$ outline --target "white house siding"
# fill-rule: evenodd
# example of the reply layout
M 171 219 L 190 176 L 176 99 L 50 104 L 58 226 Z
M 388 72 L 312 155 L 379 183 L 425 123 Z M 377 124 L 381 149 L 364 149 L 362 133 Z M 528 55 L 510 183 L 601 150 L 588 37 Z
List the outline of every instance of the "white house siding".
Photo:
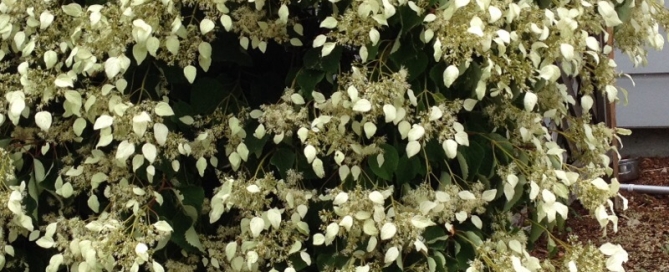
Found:
M 619 97 L 622 101 L 616 105 L 617 123 L 618 127 L 633 128 L 669 128 L 669 48 L 669 41 L 665 40 L 665 49 L 661 51 L 656 51 L 653 49 L 649 49 L 648 60 L 648 66 L 634 68 L 628 57 L 620 52 L 615 52 L 615 60 L 618 65 L 618 71 L 630 74 L 636 84 L 633 86 L 631 81 L 627 78 L 623 77 L 618 79 L 617 85 L 629 91 L 629 101 L 626 105 L 623 94 L 619 91 Z M 666 32 L 662 30 L 662 35 L 666 38 Z M 669 7 L 669 0 L 664 4 Z
M 621 100 L 616 106 L 617 122 L 617 126 L 627 128 L 656 128 L 669 127 L 669 59 L 663 63 L 667 64 L 667 72 L 661 73 L 639 73 L 631 74 L 637 86 L 633 86 L 630 80 L 626 78 L 620 78 L 617 85 L 628 90 L 628 101 L 626 105 L 622 92 L 618 94 Z

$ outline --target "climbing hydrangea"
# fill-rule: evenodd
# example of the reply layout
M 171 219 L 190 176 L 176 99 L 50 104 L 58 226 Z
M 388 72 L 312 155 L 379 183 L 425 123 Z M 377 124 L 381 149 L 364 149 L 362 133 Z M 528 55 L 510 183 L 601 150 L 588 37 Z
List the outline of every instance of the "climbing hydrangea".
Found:
M 616 154 L 616 136 L 627 131 L 599 123 L 594 107 L 618 101 L 616 64 L 610 54 L 618 48 L 637 65 L 647 64 L 647 48 L 662 49 L 665 40 L 658 30 L 669 26 L 669 14 L 662 1 L 432 0 L 357 0 L 353 1 L 223 0 L 0 0 L 0 138 L 0 270 L 147 271 L 497 271 L 621 271 L 629 255 L 618 245 L 559 241 L 549 232 L 568 218 L 568 200 L 574 196 L 595 216 L 605 234 L 610 224 L 616 232 L 618 219 L 611 198 L 619 197 L 617 180 L 604 181 L 612 173 L 610 153 Z M 543 234 L 550 248 L 564 247 L 564 257 L 540 260 L 527 251 Z

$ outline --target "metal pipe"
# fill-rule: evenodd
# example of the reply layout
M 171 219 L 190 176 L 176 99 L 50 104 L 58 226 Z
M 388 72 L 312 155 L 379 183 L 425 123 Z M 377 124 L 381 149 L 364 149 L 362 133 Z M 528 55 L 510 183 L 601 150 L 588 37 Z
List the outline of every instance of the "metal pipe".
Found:
M 669 186 L 660 186 L 646 185 L 624 184 L 620 184 L 620 190 L 631 192 L 647 193 L 652 194 L 669 194 Z

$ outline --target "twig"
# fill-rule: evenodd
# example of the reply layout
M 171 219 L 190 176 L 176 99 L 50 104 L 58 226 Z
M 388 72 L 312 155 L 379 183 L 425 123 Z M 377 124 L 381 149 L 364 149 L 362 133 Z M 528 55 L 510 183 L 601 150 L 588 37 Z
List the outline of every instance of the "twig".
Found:
M 666 172 L 668 171 L 667 167 L 662 167 L 664 168 L 649 169 L 645 169 L 640 172 L 650 172 L 661 171 Z

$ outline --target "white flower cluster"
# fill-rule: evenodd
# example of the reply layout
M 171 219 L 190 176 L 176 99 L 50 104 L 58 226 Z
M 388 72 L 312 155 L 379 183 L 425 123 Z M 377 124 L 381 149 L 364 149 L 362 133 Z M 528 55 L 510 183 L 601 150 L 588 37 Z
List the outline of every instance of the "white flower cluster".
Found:
M 276 135 L 274 139 L 275 143 L 279 143 L 288 132 L 283 130 L 291 128 L 295 130 L 298 137 L 304 146 L 303 153 L 317 175 L 322 178 L 326 175 L 323 165 L 323 160 L 317 155 L 332 155 L 335 162 L 339 167 L 339 178 L 345 180 L 350 174 L 356 181 L 361 175 L 361 163 L 369 156 L 376 155 L 377 162 L 382 166 L 385 160 L 378 145 L 385 142 L 383 138 L 376 137 L 379 126 L 386 124 L 395 126 L 402 140 L 407 140 L 405 152 L 408 158 L 415 156 L 423 149 L 423 145 L 431 139 L 437 138 L 449 158 L 454 158 L 459 145 L 467 146 L 469 141 L 463 125 L 456 121 L 455 114 L 460 108 L 459 102 L 445 103 L 432 106 L 427 113 L 420 115 L 414 114 L 418 105 L 414 91 L 408 88 L 406 81 L 407 71 L 403 70 L 375 81 L 368 80 L 366 72 L 354 66 L 351 75 L 342 75 L 342 89 L 335 92 L 327 99 L 323 93 L 314 91 L 310 94 L 315 98 L 313 106 L 319 113 L 309 124 L 304 120 L 290 118 L 294 124 L 277 125 L 274 121 L 291 112 L 290 106 L 301 107 L 307 106 L 301 94 L 288 91 L 283 102 L 272 108 L 266 106 L 259 117 L 260 124 L 256 132 L 265 135 L 265 128 L 271 128 Z M 347 132 L 350 128 L 358 138 L 353 138 Z M 364 143 L 369 140 L 369 144 Z
M 281 263 L 290 255 L 298 252 L 305 263 L 311 264 L 311 257 L 305 250 L 303 244 L 310 231 L 309 225 L 303 220 L 310 208 L 306 205 L 311 200 L 315 200 L 313 192 L 289 188 L 283 180 L 277 180 L 267 175 L 265 178 L 252 180 L 234 179 L 225 176 L 223 184 L 212 198 L 209 214 L 209 221 L 213 223 L 220 220 L 222 214 L 233 208 L 241 210 L 242 219 L 234 224 L 239 230 L 243 238 L 240 246 L 237 241 L 226 242 L 221 250 L 210 250 L 208 262 L 212 267 L 219 268 L 223 267 L 237 271 L 242 271 L 245 266 L 252 270 L 256 270 L 263 265 Z M 271 194 L 279 196 L 281 205 L 274 206 L 265 198 Z M 289 240 L 284 239 L 288 237 L 294 237 Z M 280 206 L 284 208 L 276 208 Z
M 413 250 L 427 254 L 428 250 L 423 233 L 427 227 L 434 226 L 439 222 L 451 230 L 456 222 L 462 223 L 469 218 L 478 229 L 483 228 L 483 223 L 478 214 L 485 212 L 484 206 L 496 196 L 496 190 L 480 191 L 481 186 L 476 186 L 479 191 L 460 190 L 455 186 L 450 186 L 444 191 L 437 191 L 424 187 L 409 193 L 409 198 L 402 200 L 392 199 L 393 187 L 383 191 L 358 189 L 351 191 L 331 190 L 328 194 L 318 196 L 308 191 L 293 190 L 283 193 L 278 193 L 286 187 L 285 181 L 267 177 L 263 179 L 248 181 L 238 179 L 226 178 L 223 184 L 212 198 L 210 214 L 210 222 L 217 222 L 223 213 L 229 212 L 231 208 L 239 209 L 244 216 L 238 226 L 244 238 L 241 243 L 241 249 L 236 241 L 228 242 L 223 250 L 210 252 L 209 264 L 218 267 L 228 267 L 239 271 L 243 266 L 258 267 L 266 262 L 279 263 L 288 255 L 299 252 L 305 262 L 310 263 L 311 259 L 309 254 L 303 250 L 303 242 L 289 242 L 276 240 L 284 236 L 309 238 L 314 246 L 326 246 L 331 244 L 339 237 L 345 237 L 349 245 L 340 252 L 360 260 L 366 264 L 355 267 L 357 269 L 367 269 L 380 263 L 386 266 L 395 263 L 402 266 L 400 252 Z M 310 233 L 310 226 L 303 220 L 309 211 L 309 202 L 331 202 L 334 207 L 332 212 L 320 211 L 319 216 L 324 223 L 321 227 L 322 232 Z M 280 209 L 265 200 L 268 194 L 279 194 L 284 208 Z M 380 249 L 385 253 L 379 258 L 369 254 Z M 356 242 L 362 242 L 366 245 L 364 251 L 357 250 Z M 219 256 L 217 252 L 224 252 L 224 256 Z

